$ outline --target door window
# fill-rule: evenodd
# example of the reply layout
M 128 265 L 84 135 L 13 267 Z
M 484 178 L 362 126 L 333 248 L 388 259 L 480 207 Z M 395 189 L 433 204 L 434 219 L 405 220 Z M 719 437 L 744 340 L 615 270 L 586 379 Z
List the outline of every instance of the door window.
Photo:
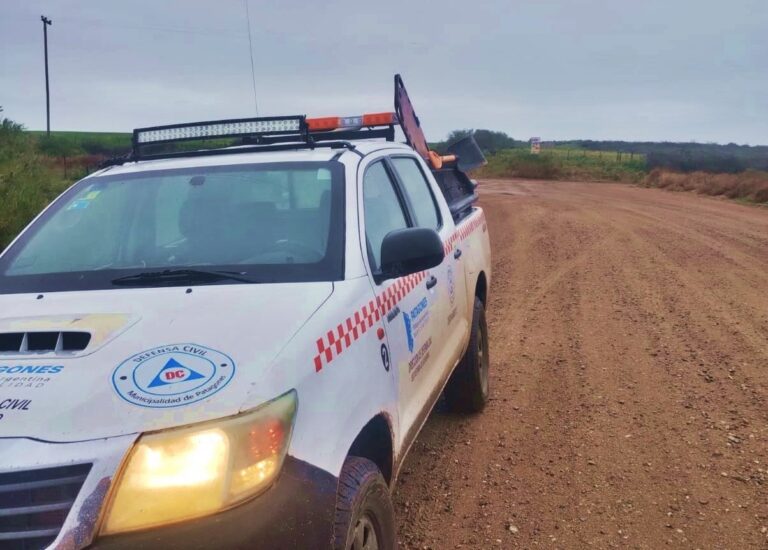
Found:
M 363 197 L 366 235 L 372 271 L 378 271 L 380 264 L 381 246 L 386 235 L 393 230 L 406 228 L 408 224 L 401 204 L 393 184 L 382 162 L 377 162 L 369 167 L 365 173 L 363 184 Z

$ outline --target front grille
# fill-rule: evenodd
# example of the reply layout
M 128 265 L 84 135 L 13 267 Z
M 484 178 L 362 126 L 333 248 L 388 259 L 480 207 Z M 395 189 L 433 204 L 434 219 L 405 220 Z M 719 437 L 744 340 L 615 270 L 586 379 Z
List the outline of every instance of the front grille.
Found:
M 69 466 L 8 473 L 0 473 L 0 550 L 37 550 L 45 548 L 55 540 L 91 468 L 91 463 Z

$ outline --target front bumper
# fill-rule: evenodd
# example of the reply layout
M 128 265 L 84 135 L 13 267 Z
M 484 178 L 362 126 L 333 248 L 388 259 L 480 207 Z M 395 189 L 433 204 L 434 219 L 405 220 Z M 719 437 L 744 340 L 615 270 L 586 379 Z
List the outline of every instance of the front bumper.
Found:
M 100 517 L 111 485 L 123 458 L 138 437 L 132 435 L 99 440 L 73 443 L 50 443 L 24 439 L 0 439 L 0 473 L 20 472 L 78 464 L 93 464 L 56 538 L 48 548 L 59 550 L 78 550 L 84 548 L 114 549 L 231 548 L 329 548 L 332 542 L 337 480 L 332 474 L 288 455 L 277 481 L 263 494 L 235 508 L 210 516 L 163 527 L 105 537 L 96 537 Z
M 182 549 L 186 550 L 218 548 L 227 549 L 292 549 L 296 548 L 317 549 L 327 549 L 331 547 L 332 541 L 337 481 L 331 474 L 289 456 L 285 460 L 282 472 L 274 485 L 260 496 L 232 509 L 210 516 L 154 529 L 100 538 L 94 543 L 93 548 L 109 550 L 148 549 Z

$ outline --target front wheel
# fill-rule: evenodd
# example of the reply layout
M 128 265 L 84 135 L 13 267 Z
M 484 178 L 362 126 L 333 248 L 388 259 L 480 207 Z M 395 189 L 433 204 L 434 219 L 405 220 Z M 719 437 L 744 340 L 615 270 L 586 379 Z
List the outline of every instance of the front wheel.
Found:
M 445 396 L 448 409 L 453 412 L 466 413 L 476 413 L 483 410 L 489 398 L 489 367 L 490 363 L 488 333 L 484 305 L 477 296 L 474 302 L 473 315 L 469 345 L 464 355 L 451 376 L 445 390 Z
M 348 457 L 344 464 L 339 480 L 334 528 L 334 550 L 394 550 L 396 546 L 394 512 L 388 487 L 378 467 L 370 460 L 358 457 Z

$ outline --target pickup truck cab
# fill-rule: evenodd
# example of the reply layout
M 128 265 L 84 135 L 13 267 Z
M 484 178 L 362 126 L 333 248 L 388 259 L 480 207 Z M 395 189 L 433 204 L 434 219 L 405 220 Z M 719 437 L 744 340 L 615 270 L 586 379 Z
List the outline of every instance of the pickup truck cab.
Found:
M 438 170 L 410 145 L 362 139 L 381 124 L 346 131 L 347 140 L 330 140 L 345 131 L 319 119 L 299 119 L 300 137 L 276 119 L 249 119 L 251 144 L 216 150 L 135 156 L 78 181 L 41 214 L 0 257 L 0 548 L 395 548 L 395 525 L 390 493 L 406 453 L 441 393 L 453 411 L 480 412 L 488 397 L 488 337 L 484 313 L 491 276 L 489 239 L 483 211 L 472 204 L 472 186 L 449 204 L 445 181 L 465 181 L 451 158 Z M 200 135 L 202 123 L 134 132 L 135 145 L 168 141 L 165 131 Z M 393 113 L 383 126 L 401 123 Z

